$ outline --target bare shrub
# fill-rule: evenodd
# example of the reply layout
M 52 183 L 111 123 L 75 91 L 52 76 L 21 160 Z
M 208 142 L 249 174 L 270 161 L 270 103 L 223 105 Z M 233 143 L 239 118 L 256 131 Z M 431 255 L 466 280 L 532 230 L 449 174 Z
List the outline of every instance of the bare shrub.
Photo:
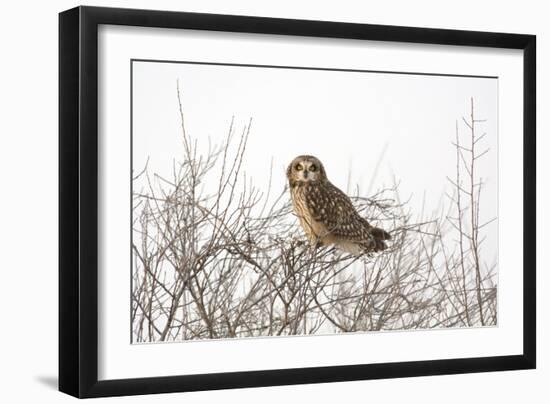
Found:
M 310 334 L 486 325 L 496 325 L 496 263 L 487 268 L 480 255 L 481 233 L 485 224 L 479 224 L 479 205 L 482 183 L 475 180 L 475 162 L 487 152 L 478 152 L 478 143 L 484 135 L 477 136 L 472 102 L 472 115 L 464 123 L 470 132 L 468 145 L 459 142 L 458 124 L 455 147 L 457 151 L 456 178 L 449 179 L 455 192 L 449 195 L 451 203 L 432 216 L 410 212 L 406 202 L 400 201 L 397 183 L 368 198 L 356 196 L 352 198 L 357 209 L 374 224 L 390 229 L 393 240 L 388 250 L 368 256 L 354 257 L 331 248 L 313 249 L 306 241 L 290 206 L 288 190 L 283 188 L 277 196 L 271 195 L 271 175 L 265 190 L 249 182 L 242 169 L 253 121 L 239 129 L 231 121 L 224 144 L 209 147 L 206 153 L 199 153 L 198 141 L 186 131 L 182 107 L 180 102 L 184 154 L 179 162 L 174 162 L 171 176 L 167 178 L 151 173 L 146 165 L 134 178 L 133 209 L 132 342 L 174 341 L 196 339 Z

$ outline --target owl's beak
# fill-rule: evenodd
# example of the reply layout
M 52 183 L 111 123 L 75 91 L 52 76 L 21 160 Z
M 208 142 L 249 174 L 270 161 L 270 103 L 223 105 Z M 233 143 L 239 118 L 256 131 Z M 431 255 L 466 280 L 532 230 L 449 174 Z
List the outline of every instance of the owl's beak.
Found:
M 303 174 L 304 179 L 307 179 L 308 175 L 308 171 L 306 169 L 305 171 L 304 169 Z

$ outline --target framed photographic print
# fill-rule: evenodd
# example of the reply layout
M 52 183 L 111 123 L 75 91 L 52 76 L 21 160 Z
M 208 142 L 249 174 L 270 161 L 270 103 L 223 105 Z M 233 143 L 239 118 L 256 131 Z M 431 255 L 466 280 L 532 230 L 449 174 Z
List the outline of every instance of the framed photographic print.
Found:
M 59 14 L 60 152 L 59 389 L 78 398 L 535 368 L 535 329 L 535 36 L 525 35 L 175 12 L 79 7 Z

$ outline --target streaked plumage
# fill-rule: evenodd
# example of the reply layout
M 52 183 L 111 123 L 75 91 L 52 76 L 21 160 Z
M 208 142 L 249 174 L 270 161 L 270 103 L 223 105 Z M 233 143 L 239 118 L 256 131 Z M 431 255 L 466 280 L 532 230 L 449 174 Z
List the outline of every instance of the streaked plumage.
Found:
M 385 230 L 371 226 L 366 219 L 361 217 L 357 212 L 348 196 L 329 181 L 322 163 L 314 156 L 303 155 L 295 158 L 288 167 L 287 173 L 294 210 L 306 235 L 311 243 L 315 245 L 329 245 L 333 244 L 338 248 L 355 255 L 367 252 L 383 250 L 387 247 L 385 241 L 391 238 Z

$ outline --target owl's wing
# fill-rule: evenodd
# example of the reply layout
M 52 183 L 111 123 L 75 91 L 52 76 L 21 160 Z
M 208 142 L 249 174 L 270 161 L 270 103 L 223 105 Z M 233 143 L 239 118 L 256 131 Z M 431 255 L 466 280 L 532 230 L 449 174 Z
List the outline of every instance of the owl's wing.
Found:
M 306 195 L 306 204 L 310 212 L 313 219 L 322 223 L 331 234 L 351 240 L 364 241 L 370 238 L 369 230 L 370 226 L 368 222 L 357 213 L 349 197 L 339 189 L 329 182 L 312 187 Z

